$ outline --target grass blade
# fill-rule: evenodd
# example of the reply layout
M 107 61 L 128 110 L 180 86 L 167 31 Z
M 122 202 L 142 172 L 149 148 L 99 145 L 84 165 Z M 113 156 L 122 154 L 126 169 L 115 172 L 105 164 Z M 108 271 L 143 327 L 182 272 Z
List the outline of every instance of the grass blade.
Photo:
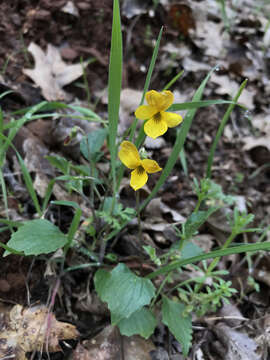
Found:
M 114 198 L 116 195 L 116 157 L 117 151 L 116 142 L 118 122 L 119 115 L 120 97 L 122 81 L 122 41 L 121 24 L 119 4 L 119 0 L 114 0 L 113 13 L 112 35 L 111 39 L 110 60 L 109 68 L 108 99 L 109 132 L 109 147 L 111 159 L 111 171 L 113 183 L 113 190 Z
M 184 146 L 180 151 L 179 158 L 180 156 L 180 161 L 185 175 L 188 176 L 188 170 L 186 157 L 184 149 Z
M 156 271 L 153 272 L 146 276 L 146 278 L 151 279 L 157 277 L 157 276 L 166 274 L 171 271 L 178 269 L 182 266 L 189 264 L 195 263 L 200 261 L 229 255 L 234 254 L 258 251 L 264 250 L 266 251 L 270 251 L 270 242 L 264 242 L 262 243 L 248 244 L 232 246 L 232 247 L 226 249 L 213 251 L 189 258 L 182 260 L 176 261 L 168 265 L 164 266 Z
M 39 203 L 38 198 L 36 192 L 34 188 L 33 182 L 29 172 L 26 166 L 25 165 L 23 160 L 19 153 L 15 150 L 22 172 L 24 180 L 26 186 L 30 196 L 33 202 L 35 208 L 40 217 L 42 216 L 42 212 Z
M 225 126 L 229 119 L 230 115 L 234 108 L 240 96 L 246 85 L 247 81 L 247 78 L 241 85 L 234 99 L 232 104 L 230 104 L 226 112 L 223 117 L 217 132 L 216 136 L 212 145 L 210 151 L 207 164 L 207 170 L 206 177 L 209 178 L 211 177 L 211 170 L 214 156 L 218 142 L 223 132 Z
M 22 158 L 18 152 L 15 147 L 11 142 L 11 140 L 2 134 L 0 134 L 0 138 L 4 139 L 7 148 L 11 146 L 15 152 L 19 162 L 22 172 L 26 187 L 32 200 L 36 210 L 40 217 L 41 216 L 42 216 L 41 208 L 40 207 L 36 192 L 35 191 L 31 177 L 27 168 L 26 167 Z
M 0 167 L 0 179 L 2 194 L 4 203 L 5 211 L 7 219 L 9 219 L 8 205 L 7 192 L 6 185 L 2 169 L 2 167 Z
M 80 219 L 82 214 L 82 210 L 79 208 L 76 209 L 76 210 L 69 229 L 67 237 L 68 239 L 68 241 L 64 248 L 64 251 L 65 255 L 71 245 L 72 242 L 75 234 L 78 228 L 80 223 Z
M 171 106 L 168 110 L 169 111 L 176 111 L 183 110 L 196 109 L 201 107 L 205 107 L 213 105 L 217 105 L 228 104 L 237 105 L 246 110 L 246 107 L 240 104 L 239 104 L 233 100 L 234 101 L 226 100 L 204 100 L 202 101 L 196 101 L 181 103 L 176 103 Z
M 7 95 L 14 92 L 15 91 L 9 90 L 7 91 L 3 92 L 5 93 L 0 94 L 0 99 L 1 99 Z
M 52 194 L 54 185 L 56 181 L 56 179 L 51 179 L 47 187 L 46 191 L 42 205 L 42 214 L 44 214 L 48 205 L 50 198 Z
M 167 90 L 181 77 L 184 72 L 184 70 L 181 70 L 173 79 L 168 82 L 170 83 L 167 83 L 163 89 L 163 91 Z

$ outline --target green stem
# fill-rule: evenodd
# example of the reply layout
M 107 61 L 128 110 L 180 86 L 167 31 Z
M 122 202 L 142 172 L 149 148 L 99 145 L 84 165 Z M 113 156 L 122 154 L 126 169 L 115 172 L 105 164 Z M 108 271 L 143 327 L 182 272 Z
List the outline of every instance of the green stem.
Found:
M 4 177 L 2 169 L 4 168 L 2 167 L 0 167 L 0 180 L 2 191 L 2 192 L 4 203 L 5 210 L 6 214 L 6 218 L 9 220 L 8 204 L 7 195 L 7 191 Z
M 66 254 L 68 250 L 71 245 L 72 241 L 77 230 L 79 225 L 82 212 L 80 208 L 76 209 L 74 216 L 71 223 L 67 237 L 68 240 L 67 243 L 64 248 L 64 253 L 66 256 Z
M 5 250 L 13 254 L 20 255 L 22 255 L 23 257 L 24 253 L 16 250 L 12 248 L 11 248 L 8 246 L 0 242 L 0 247 L 4 248 Z
M 206 271 L 205 274 L 205 278 L 209 277 L 209 276 L 220 260 L 220 257 L 215 257 L 217 258 L 213 259 Z M 226 241 L 221 249 L 221 250 L 225 250 L 231 243 L 238 234 L 239 233 L 232 232 L 229 237 L 228 237 Z M 195 293 L 198 293 L 202 287 L 203 284 L 201 284 L 195 289 Z
M 162 282 L 156 294 L 152 300 L 150 305 L 150 309 L 152 309 L 158 297 L 162 290 L 169 278 L 171 274 L 171 273 L 170 271 Z
M 234 232 L 233 231 L 226 241 L 221 249 L 222 250 L 226 249 L 231 243 L 238 234 Z M 207 275 L 208 276 L 216 266 L 218 263 L 220 259 L 221 258 L 215 258 L 211 263 L 208 268 L 206 273 Z
M 200 207 L 203 197 L 199 196 L 198 201 L 195 208 L 193 212 L 196 213 L 197 213 Z
M 247 81 L 247 78 L 241 85 L 234 99 L 232 104 L 230 104 L 225 114 L 222 119 L 212 146 L 210 150 L 210 155 L 209 153 L 208 161 L 206 177 L 209 178 L 211 177 L 211 170 L 213 162 L 213 160 L 217 145 L 223 132 L 225 126 L 229 118 L 232 111 L 236 105 L 239 98 L 246 85 Z
M 141 225 L 140 208 L 140 195 L 139 191 L 140 190 L 136 191 L 136 209 L 138 222 L 139 234 L 139 240 L 142 245 L 142 230 Z

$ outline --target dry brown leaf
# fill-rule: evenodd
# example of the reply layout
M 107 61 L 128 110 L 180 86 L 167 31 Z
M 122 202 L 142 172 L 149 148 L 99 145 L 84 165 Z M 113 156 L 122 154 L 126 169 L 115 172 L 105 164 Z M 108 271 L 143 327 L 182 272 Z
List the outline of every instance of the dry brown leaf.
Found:
M 123 337 L 124 342 L 123 340 L 124 355 L 125 353 L 124 359 L 127 360 L 140 360 L 142 359 L 147 360 L 151 360 L 152 358 L 153 357 L 149 354 L 156 348 L 150 339 L 146 340 L 139 336 L 132 336 L 130 337 Z
M 228 304 L 224 302 L 222 307 L 219 311 L 218 316 L 224 317 L 224 321 L 228 326 L 233 327 L 239 326 L 244 319 L 245 319 L 239 308 L 236 304 L 230 303 Z
M 151 360 L 150 351 L 155 350 L 152 341 L 144 339 L 138 336 L 125 337 L 120 334 L 118 328 L 112 326 L 108 326 L 100 333 L 95 337 L 93 339 L 84 341 L 83 344 L 78 344 L 78 345 L 73 354 L 73 360 L 142 360 L 140 359 Z
M 203 19 L 196 21 L 196 36 L 194 37 L 194 41 L 197 46 L 204 49 L 204 54 L 208 56 L 217 57 L 215 58 L 221 59 L 225 57 L 226 51 L 224 45 L 224 40 L 226 35 L 223 31 L 223 23 L 217 23 L 210 21 L 206 21 Z
M 147 13 L 147 4 L 148 3 L 137 0 L 124 0 L 122 5 L 121 12 L 123 15 L 129 19 L 133 18 L 132 17 L 146 13 Z
M 214 242 L 215 237 L 213 235 L 209 234 L 197 234 L 199 235 L 195 235 L 192 239 L 192 243 L 196 245 L 201 248 L 204 252 L 208 253 L 212 249 Z
M 30 308 L 24 308 L 20 305 L 15 305 L 11 310 L 8 318 L 3 327 L 1 327 L 0 338 L 0 342 L 1 346 L 0 351 L 0 358 L 4 358 L 7 356 L 14 355 L 16 360 L 26 360 L 26 352 L 41 351 L 45 349 L 50 352 L 62 351 L 59 345 L 59 340 L 74 339 L 78 337 L 78 332 L 73 325 L 66 323 L 57 321 L 54 315 L 44 306 L 37 306 Z
M 149 217 L 147 223 L 156 224 L 161 222 L 164 223 L 163 216 L 163 215 L 170 214 L 174 222 L 181 223 L 185 222 L 186 219 L 179 212 L 172 209 L 163 202 L 161 198 L 156 198 L 152 200 L 151 200 L 146 209 L 146 213 Z M 167 222 L 166 225 L 168 225 Z
M 72 15 L 76 17 L 79 17 L 79 12 L 75 5 L 73 1 L 69 1 L 61 8 L 61 12 L 62 11 L 68 14 Z
M 188 36 L 190 30 L 195 28 L 196 23 L 195 22 L 193 13 L 192 8 L 185 4 L 172 4 L 169 11 L 169 23 L 173 25 L 176 29 L 180 31 L 180 33 L 184 35 L 184 36 Z
M 250 150 L 256 147 L 257 147 L 261 146 L 267 148 L 270 152 L 270 140 L 269 136 L 265 135 L 267 136 L 262 136 L 258 138 L 255 138 L 250 136 L 246 137 L 243 139 L 245 143 L 244 148 L 244 150 Z
M 261 357 L 256 353 L 257 345 L 254 340 L 250 338 L 247 334 L 237 331 L 221 323 L 214 328 L 216 334 L 220 341 L 227 349 L 226 355 L 224 357 L 224 349 L 222 354 L 220 354 L 224 360 L 248 360 L 246 359 L 253 360 L 259 360 Z
M 48 45 L 46 54 L 37 44 L 31 42 L 27 50 L 32 53 L 35 61 L 35 69 L 23 69 L 24 74 L 30 77 L 40 88 L 45 99 L 49 101 L 62 100 L 70 101 L 70 95 L 65 92 L 62 88 L 66 85 L 72 82 L 78 78 L 83 74 L 83 67 L 87 63 L 79 64 L 67 65 L 61 58 L 60 50 L 49 43 Z
M 267 115 L 263 114 L 259 114 L 254 117 L 252 123 L 254 127 L 261 131 L 261 136 L 257 137 L 251 136 L 246 136 L 242 138 L 244 145 L 243 149 L 251 152 L 251 157 L 254 162 L 259 165 L 263 165 L 269 163 L 270 159 L 270 116 L 268 113 Z
M 240 84 L 239 84 L 231 79 L 226 75 L 218 75 L 214 73 L 211 77 L 211 81 L 219 86 L 215 91 L 216 93 L 220 95 L 224 95 L 228 94 L 232 96 L 234 96 L 237 92 L 239 88 Z M 254 109 L 254 101 L 255 91 L 244 89 L 241 94 L 241 96 L 239 100 L 240 103 L 245 105 L 246 106 L 250 109 Z
M 73 354 L 73 360 L 119 360 L 122 358 L 121 353 L 121 340 L 120 336 L 119 331 L 116 327 L 112 326 L 107 326 L 104 330 L 91 340 L 85 340 L 82 345 L 78 344 Z
M 207 63 L 200 61 L 201 62 L 193 60 L 189 57 L 185 57 L 187 58 L 184 58 L 182 63 L 185 70 L 188 71 L 196 72 L 201 71 L 209 71 L 211 68 L 211 66 Z

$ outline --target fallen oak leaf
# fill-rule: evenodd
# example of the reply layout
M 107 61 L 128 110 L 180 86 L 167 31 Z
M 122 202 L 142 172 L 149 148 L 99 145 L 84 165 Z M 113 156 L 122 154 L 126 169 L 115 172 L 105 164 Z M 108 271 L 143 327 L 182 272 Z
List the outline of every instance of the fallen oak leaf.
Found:
M 32 42 L 28 47 L 28 51 L 32 53 L 35 61 L 35 69 L 23 69 L 24 74 L 30 77 L 40 88 L 45 99 L 49 101 L 62 100 L 71 101 L 71 96 L 61 88 L 83 75 L 83 67 L 87 65 L 87 62 L 69 65 L 64 62 L 61 57 L 60 50 L 49 43 L 48 45 L 46 54 L 37 44 Z
M 52 352 L 62 351 L 59 345 L 60 340 L 74 339 L 78 337 L 79 333 L 73 325 L 66 323 L 57 321 L 53 313 L 50 313 L 45 306 L 37 306 L 29 308 L 24 308 L 20 305 L 15 305 L 11 310 L 9 314 L 9 318 L 6 318 L 5 324 L 1 327 L 0 336 L 0 358 L 4 358 L 7 356 L 13 356 L 17 360 L 26 360 L 26 352 L 41 351 L 44 347 L 47 351 Z

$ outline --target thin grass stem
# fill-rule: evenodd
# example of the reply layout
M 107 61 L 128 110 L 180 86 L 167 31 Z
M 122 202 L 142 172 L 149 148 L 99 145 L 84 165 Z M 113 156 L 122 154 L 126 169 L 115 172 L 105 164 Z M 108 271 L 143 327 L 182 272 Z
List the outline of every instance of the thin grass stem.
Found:
M 233 103 L 229 105 L 229 106 L 226 112 L 223 117 L 217 132 L 216 136 L 212 145 L 210 151 L 207 164 L 207 169 L 206 176 L 207 178 L 211 178 L 211 172 L 214 156 L 216 149 L 218 143 L 226 125 L 233 110 L 239 98 L 247 83 L 247 78 L 241 85 L 236 95 L 233 100 Z

